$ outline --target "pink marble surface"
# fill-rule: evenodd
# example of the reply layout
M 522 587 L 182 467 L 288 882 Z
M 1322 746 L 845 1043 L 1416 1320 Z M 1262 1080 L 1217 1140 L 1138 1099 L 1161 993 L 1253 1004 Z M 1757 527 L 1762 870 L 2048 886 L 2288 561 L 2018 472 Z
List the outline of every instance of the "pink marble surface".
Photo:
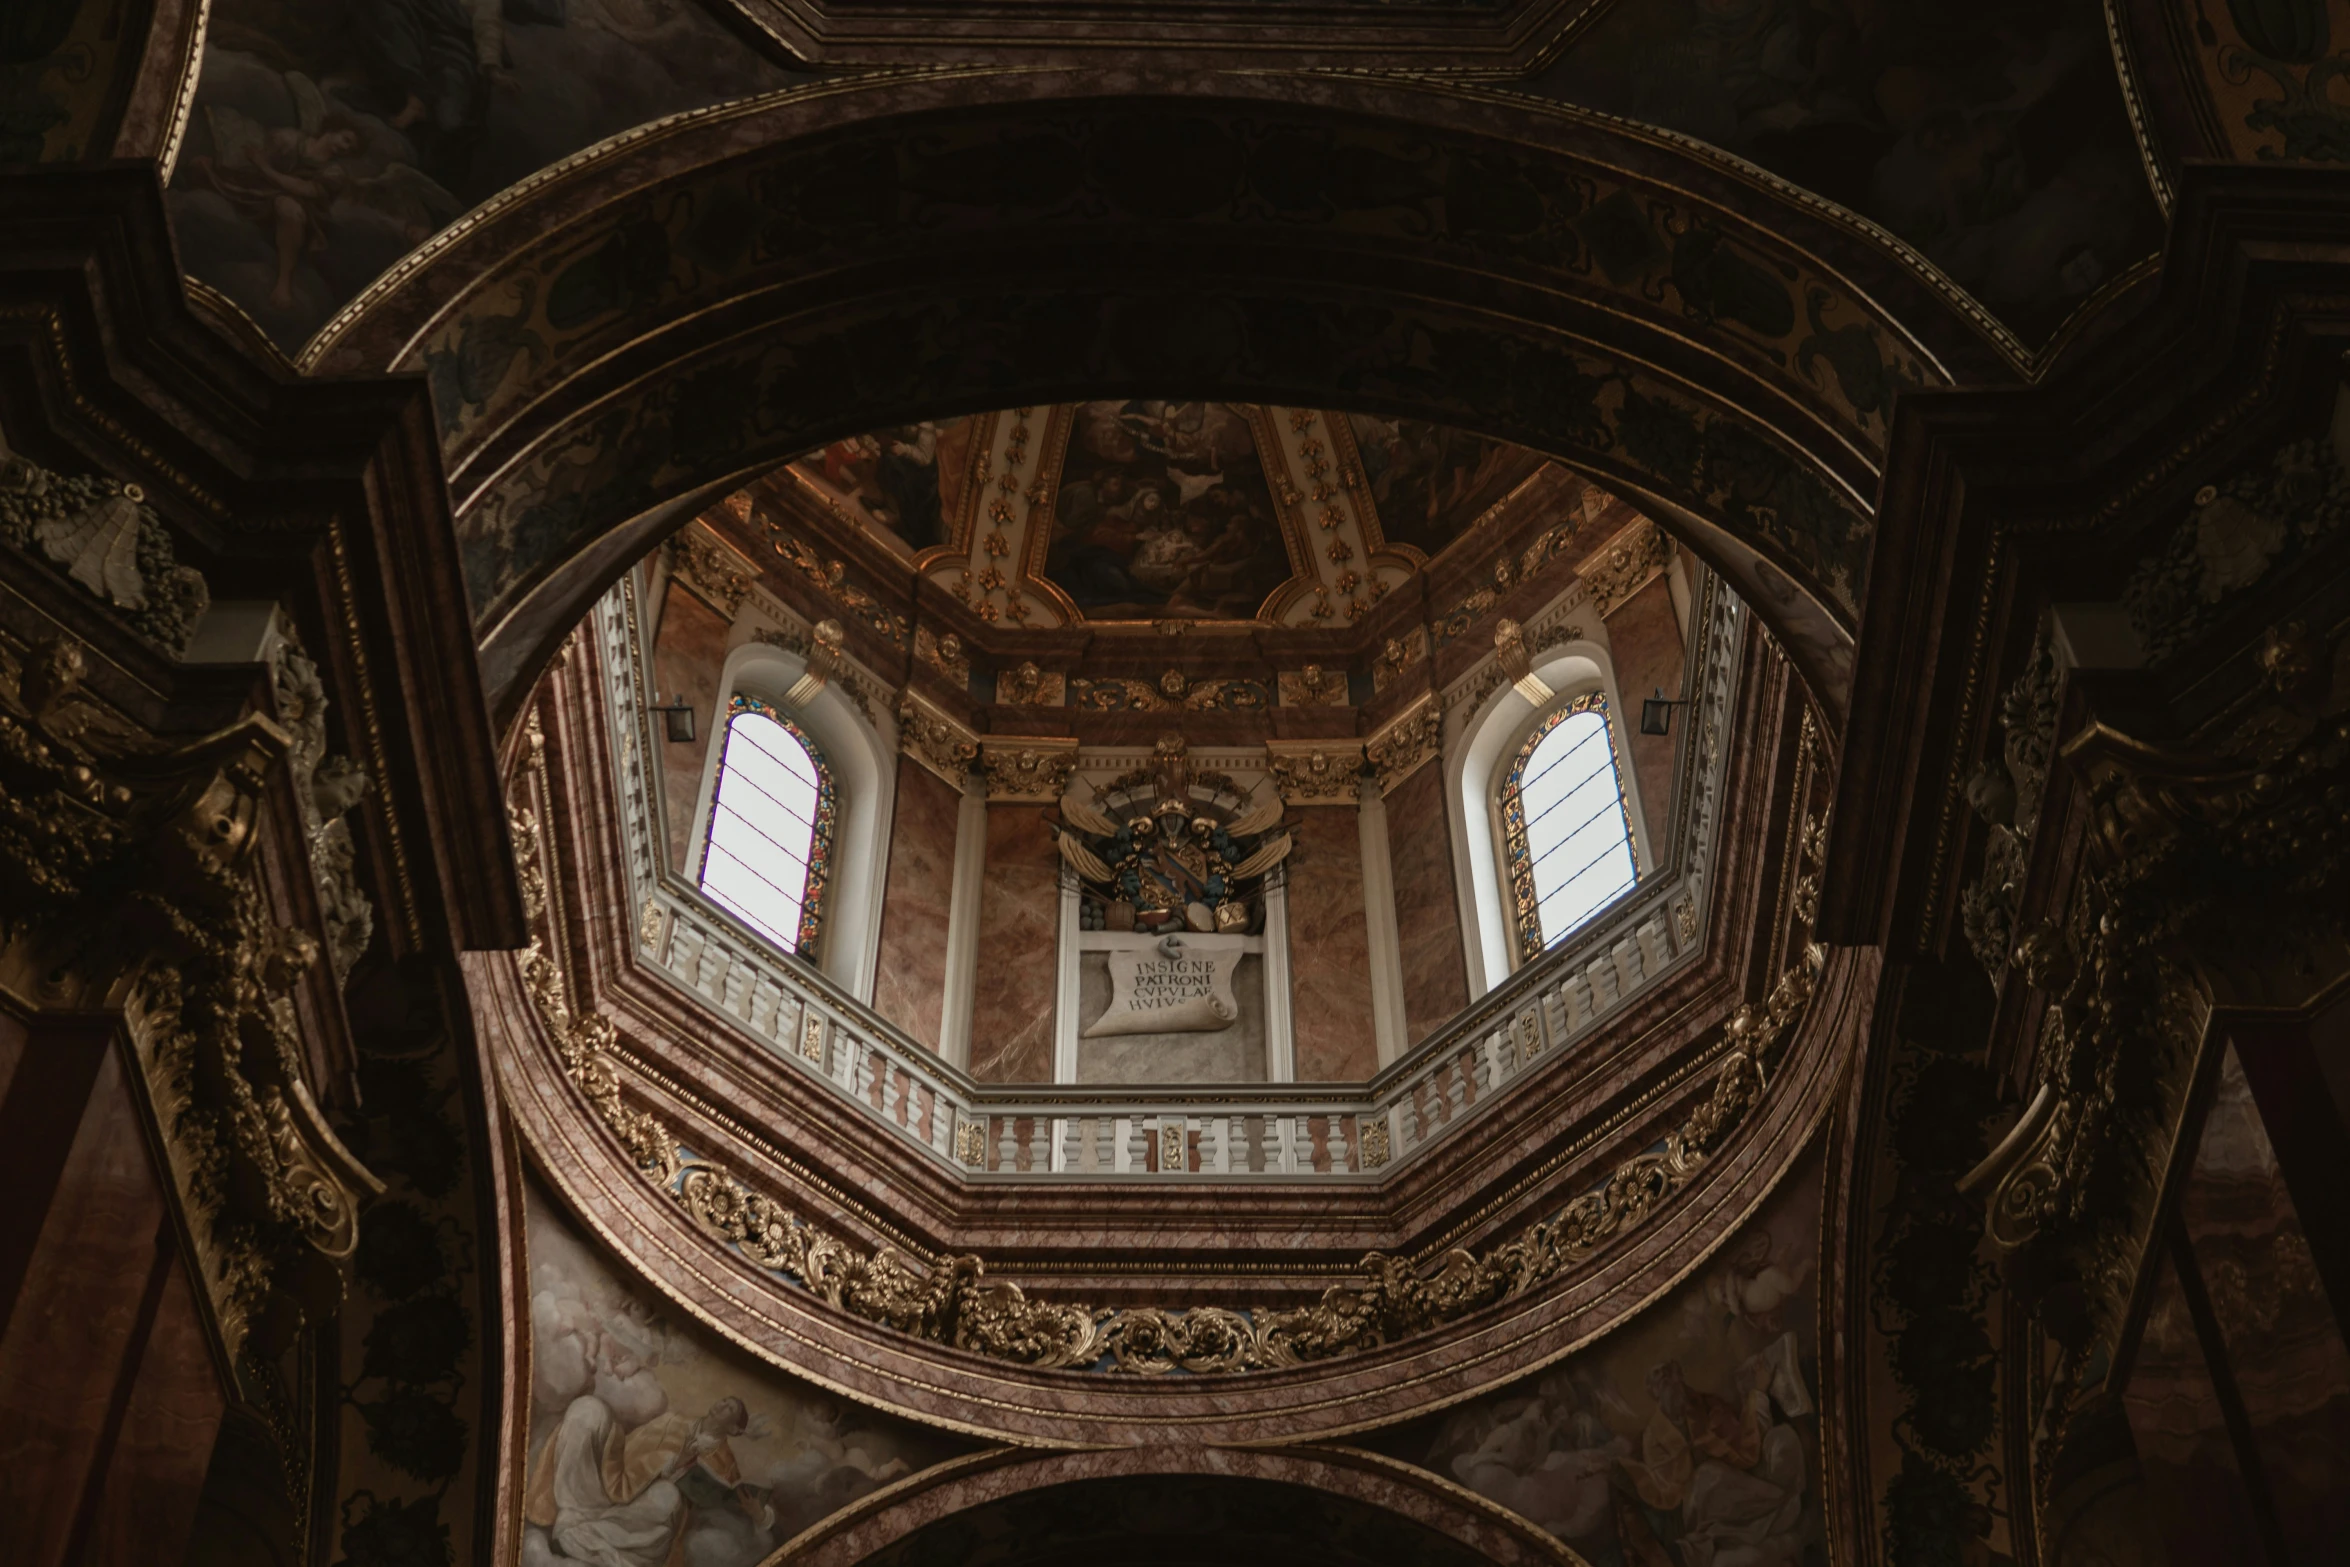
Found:
M 714 705 L 726 655 L 730 625 L 715 609 L 674 581 L 668 587 L 654 652 L 655 676 L 661 705 L 683 700 L 696 710 L 696 738 L 690 743 L 659 742 L 664 814 L 672 868 L 691 880 L 698 870 L 693 818 L 708 752 L 721 725 L 714 719 Z
M 1685 658 L 1684 642 L 1672 604 L 1668 579 L 1661 575 L 1607 616 L 1606 626 L 1624 708 L 1620 733 L 1626 738 L 1652 853 L 1663 854 L 1671 816 L 1673 774 L 1679 729 L 1694 710 L 1675 709 L 1675 733 L 1667 737 L 1639 734 L 1640 701 L 1661 689 L 1668 698 L 1680 698 Z M 1644 874 L 1653 867 L 1644 856 L 1640 869 Z
M 1038 805 L 1024 803 L 989 806 L 986 866 L 982 888 L 978 959 L 970 1053 L 970 1073 L 984 1082 L 1045 1082 L 1052 1077 L 1058 907 L 1058 859 Z
M 1358 807 L 1347 805 L 1303 808 L 1296 813 L 1293 835 L 1296 845 L 1287 863 L 1295 1071 L 1300 1081 L 1360 1081 L 1377 1070 L 1377 1045 L 1373 1030 L 1368 922 L 1365 908 Z
M 10 1564 L 65 1563 L 78 1504 L 93 1467 L 105 1461 L 100 1438 L 128 1362 L 141 1352 L 142 1304 L 156 1268 L 159 1230 L 166 1220 L 165 1198 L 150 1165 L 146 1139 L 118 1051 L 107 1049 L 85 1104 L 63 1111 L 77 1124 L 54 1192 L 38 1221 L 22 1291 L 11 1304 L 0 1340 L 0 1449 L 10 1460 L 0 1467 L 0 1532 Z M 69 1048 L 36 1039 L 31 1048 Z
M 947 944 L 960 796 L 931 771 L 908 759 L 900 761 L 891 831 L 873 1002 L 875 1010 L 935 1051 L 941 1032 Z
M 1467 980 L 1461 941 L 1441 762 L 1430 761 L 1414 773 L 1386 799 L 1401 955 L 1407 1044 L 1416 1043 L 1457 1014 L 1467 1003 Z

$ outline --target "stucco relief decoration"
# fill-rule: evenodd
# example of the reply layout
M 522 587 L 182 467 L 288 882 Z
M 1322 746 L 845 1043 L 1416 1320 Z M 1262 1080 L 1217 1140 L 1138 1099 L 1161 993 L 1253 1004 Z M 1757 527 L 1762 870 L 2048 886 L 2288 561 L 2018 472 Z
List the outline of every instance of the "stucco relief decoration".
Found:
M 2341 433 L 2285 444 L 2266 461 L 2199 490 L 2188 513 L 2157 552 L 2138 567 L 2125 586 L 2122 600 L 2152 662 L 2164 661 L 2218 621 L 2225 603 L 2297 560 L 2350 523 L 2350 473 Z
M 1347 705 L 1348 683 L 1343 671 L 1327 669 L 1318 664 L 1311 664 L 1298 671 L 1282 671 L 1277 675 L 1276 686 L 1279 705 L 1297 707 Z
M 11 453 L 0 439 L 0 540 L 57 567 L 79 586 L 121 614 L 132 628 L 176 656 L 186 645 L 210 600 L 205 578 L 193 568 L 177 564 L 172 540 L 138 485 L 103 477 L 62 475 Z
M 319 891 L 329 961 L 338 982 L 345 980 L 373 936 L 373 906 L 361 884 L 347 815 L 370 785 L 367 775 L 349 756 L 326 754 L 326 695 L 316 667 L 289 631 L 275 649 L 270 660 L 277 712 L 294 740 L 289 759 L 307 820 L 312 866 Z
M 1068 686 L 1067 677 L 1060 671 L 1044 671 L 1031 659 L 997 675 L 996 700 L 1006 705 L 1021 706 L 1061 706 L 1066 698 Z
M 1655 579 L 1670 562 L 1673 546 L 1670 537 L 1644 517 L 1621 531 L 1579 565 L 1576 572 L 1588 587 L 1595 612 L 1604 617 Z
M 1013 741 L 983 741 L 980 746 L 980 761 L 991 799 L 1050 801 L 1059 799 L 1077 765 L 1077 740 L 1038 737 Z
M 976 735 L 909 691 L 902 699 L 898 712 L 900 739 L 905 752 L 956 789 L 962 789 L 977 762 L 979 749 Z
M 680 579 L 719 609 L 729 621 L 738 615 L 755 582 L 755 567 L 703 528 L 691 526 L 674 536 L 671 547 L 673 568 Z
M 1062 797 L 1054 837 L 1062 858 L 1077 874 L 1087 903 L 1086 924 L 1091 928 L 1152 933 L 1251 934 L 1262 927 L 1258 882 L 1288 856 L 1293 840 L 1280 827 L 1284 804 L 1278 792 L 1260 802 L 1195 775 L 1180 735 L 1162 736 L 1144 777 L 1121 779 L 1112 788 L 1082 800 L 1073 792 Z M 1233 1008 L 1229 972 L 1217 970 L 1223 1006 Z M 1159 961 L 1180 964 L 1188 960 L 1182 952 L 1166 951 Z
M 1268 765 L 1278 791 L 1290 803 L 1354 801 L 1360 792 L 1365 756 L 1361 746 L 1337 743 L 1313 744 L 1273 742 L 1268 745 Z
M 1439 753 L 1443 721 L 1443 708 L 1431 697 L 1425 697 L 1370 738 L 1366 750 L 1383 792 L 1390 792 L 1421 765 Z

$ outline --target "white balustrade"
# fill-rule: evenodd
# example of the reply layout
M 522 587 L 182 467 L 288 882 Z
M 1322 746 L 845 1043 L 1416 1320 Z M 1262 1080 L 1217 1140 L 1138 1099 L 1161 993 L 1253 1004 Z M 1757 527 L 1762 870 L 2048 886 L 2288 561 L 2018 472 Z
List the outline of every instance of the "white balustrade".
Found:
M 660 872 L 649 770 L 657 741 L 648 711 L 646 665 L 625 585 L 600 603 L 593 621 L 603 669 L 638 961 L 680 985 L 956 1174 L 974 1180 L 1380 1180 L 1495 1100 L 1518 1075 L 1587 1034 L 1696 951 L 1707 919 L 1724 759 L 1737 683 L 1742 607 L 1718 587 L 1707 596 L 1707 624 L 1698 640 L 1692 745 L 1684 761 L 1678 859 L 1363 1085 L 1215 1085 L 1187 1106 L 1183 1088 L 983 1086 L 917 1044 L 799 960 L 768 947 L 691 887 Z M 1686 905 L 1694 929 L 1682 940 L 1674 913 Z

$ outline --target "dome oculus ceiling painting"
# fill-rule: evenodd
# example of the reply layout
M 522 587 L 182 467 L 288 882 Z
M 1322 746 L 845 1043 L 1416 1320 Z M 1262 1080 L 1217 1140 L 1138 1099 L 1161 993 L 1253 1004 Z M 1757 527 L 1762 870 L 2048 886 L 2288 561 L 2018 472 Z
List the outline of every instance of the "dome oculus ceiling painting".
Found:
M 2350 686 L 2348 0 L 24 0 L 0 13 L 0 1141 L 15 1208 L 0 1230 L 0 1557 L 51 1567 L 698 1567 L 1420 1562 L 1601 1567 L 2300 1567 L 2335 1560 L 2350 1499 L 2350 930 L 2342 919 Z

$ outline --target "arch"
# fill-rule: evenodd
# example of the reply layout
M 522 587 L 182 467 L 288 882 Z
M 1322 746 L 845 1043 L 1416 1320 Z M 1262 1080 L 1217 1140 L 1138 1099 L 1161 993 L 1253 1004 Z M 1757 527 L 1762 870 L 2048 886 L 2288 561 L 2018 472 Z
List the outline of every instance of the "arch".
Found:
M 768 643 L 750 642 L 731 650 L 722 668 L 712 712 L 703 716 L 715 734 L 728 719 L 734 699 L 743 695 L 786 717 L 812 741 L 830 773 L 835 795 L 829 884 L 825 891 L 824 933 L 809 963 L 859 1000 L 869 1000 L 873 987 L 888 844 L 887 826 L 894 808 L 896 736 L 880 732 L 834 683 L 797 708 L 785 709 L 781 699 L 806 669 L 804 656 Z M 698 825 L 694 865 L 676 868 L 686 881 L 697 884 L 702 840 L 714 813 L 724 746 L 710 746 L 691 819 Z
M 1253 1449 L 1144 1444 L 1082 1453 L 996 1449 L 916 1475 L 811 1527 L 784 1547 L 787 1559 L 814 1567 L 891 1567 L 936 1560 L 977 1560 L 973 1547 L 988 1541 L 987 1561 L 1008 1567 L 1081 1560 L 1123 1560 L 1111 1532 L 1121 1523 L 1145 1517 L 1156 1523 L 1151 1561 L 1349 1567 L 1411 1562 L 1426 1567 L 1583 1567 L 1583 1558 L 1530 1522 L 1456 1485 L 1401 1462 L 1343 1448 Z M 1195 1530 L 1197 1555 L 1185 1552 Z
M 970 71 L 940 80 L 812 87 L 682 118 L 584 155 L 455 227 L 359 303 L 306 357 L 315 369 L 420 368 L 435 380 L 487 677 L 503 709 L 607 578 L 697 502 L 823 441 L 894 421 L 1083 395 L 1209 396 L 1423 417 L 1521 443 L 1579 468 L 1648 509 L 1725 570 L 1775 624 L 1834 709 L 1873 535 L 1868 515 L 1896 388 L 1939 384 L 1989 350 L 1963 309 L 1884 244 L 1676 142 L 1570 109 L 1444 90 L 1268 75 Z

